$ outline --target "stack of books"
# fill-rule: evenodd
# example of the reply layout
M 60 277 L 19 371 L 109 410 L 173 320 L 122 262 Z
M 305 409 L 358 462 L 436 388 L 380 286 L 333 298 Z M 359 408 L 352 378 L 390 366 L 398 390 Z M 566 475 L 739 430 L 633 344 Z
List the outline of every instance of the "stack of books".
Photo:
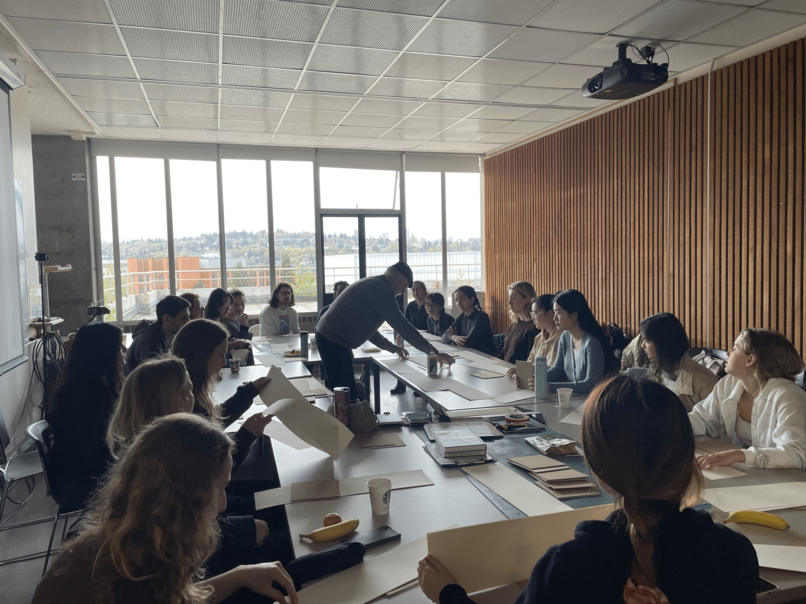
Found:
M 466 430 L 432 430 L 434 440 L 441 454 L 445 459 L 454 460 L 458 463 L 464 463 L 483 462 L 487 457 L 487 446 L 471 429 Z

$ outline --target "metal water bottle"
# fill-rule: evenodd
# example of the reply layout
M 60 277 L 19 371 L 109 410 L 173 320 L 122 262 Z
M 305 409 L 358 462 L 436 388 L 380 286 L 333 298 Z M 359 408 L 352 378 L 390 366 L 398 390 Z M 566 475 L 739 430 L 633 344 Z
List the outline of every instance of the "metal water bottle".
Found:
M 547 371 L 547 357 L 536 357 L 534 360 L 534 399 L 546 399 L 548 394 Z
M 306 331 L 300 331 L 300 355 L 303 359 L 308 357 L 309 343 L 309 333 Z

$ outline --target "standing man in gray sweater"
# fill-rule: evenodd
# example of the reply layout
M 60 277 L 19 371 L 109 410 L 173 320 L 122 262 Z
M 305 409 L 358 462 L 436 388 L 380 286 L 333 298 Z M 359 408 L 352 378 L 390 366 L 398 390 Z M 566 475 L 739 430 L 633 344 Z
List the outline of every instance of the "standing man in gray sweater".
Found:
M 387 268 L 383 275 L 366 277 L 350 285 L 332 304 L 326 314 L 322 316 L 316 328 L 316 342 L 332 387 L 350 387 L 351 400 L 358 398 L 353 371 L 353 350 L 368 340 L 383 350 L 396 353 L 403 359 L 409 354 L 403 347 L 398 347 L 380 334 L 378 329 L 385 321 L 408 342 L 419 350 L 427 354 L 432 350 L 430 343 L 407 321 L 394 298 L 413 285 L 413 275 L 410 267 L 405 262 L 399 262 Z M 453 358 L 449 355 L 440 353 L 437 356 L 440 363 L 453 364 Z

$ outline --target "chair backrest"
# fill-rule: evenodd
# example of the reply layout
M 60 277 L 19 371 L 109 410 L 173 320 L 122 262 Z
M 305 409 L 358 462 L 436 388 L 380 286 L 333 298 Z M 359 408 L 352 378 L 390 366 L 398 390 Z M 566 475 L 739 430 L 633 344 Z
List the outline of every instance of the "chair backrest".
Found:
M 257 324 L 250 327 L 249 328 L 249 333 L 255 336 L 259 336 L 260 332 L 260 326 L 261 325 Z
M 40 460 L 44 469 L 44 473 L 47 495 L 51 495 L 50 483 L 47 460 L 50 449 L 50 440 L 46 431 L 49 426 L 47 420 L 41 420 L 30 425 L 25 429 L 28 436 L 35 441 L 37 450 L 40 456 Z

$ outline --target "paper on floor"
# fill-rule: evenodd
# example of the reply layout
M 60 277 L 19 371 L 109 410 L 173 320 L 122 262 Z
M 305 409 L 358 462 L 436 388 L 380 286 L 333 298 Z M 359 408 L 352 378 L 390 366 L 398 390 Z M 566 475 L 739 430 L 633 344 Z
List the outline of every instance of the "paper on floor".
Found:
M 778 509 L 786 509 L 806 505 L 806 482 L 781 483 L 705 489 L 701 497 L 726 513 L 739 510 L 751 510 L 766 511 Z
M 806 573 L 806 547 L 794 546 L 768 545 L 754 544 L 760 567 Z
M 464 472 L 470 475 L 517 508 L 529 516 L 536 516 L 554 513 L 572 509 L 502 464 L 496 463 L 462 468 Z

